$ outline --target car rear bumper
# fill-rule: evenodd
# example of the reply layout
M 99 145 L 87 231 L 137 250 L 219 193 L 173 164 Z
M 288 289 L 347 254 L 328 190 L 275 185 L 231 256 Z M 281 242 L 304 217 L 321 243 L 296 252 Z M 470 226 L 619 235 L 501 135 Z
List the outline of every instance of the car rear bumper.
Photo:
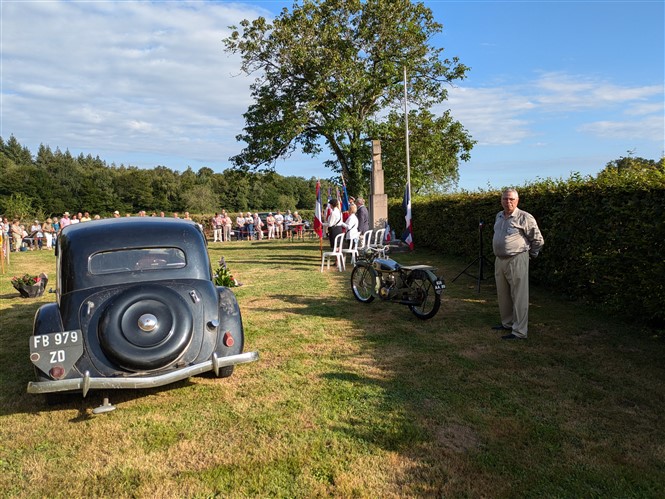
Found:
M 27 392 L 35 394 L 69 391 L 81 391 L 85 398 L 90 389 L 141 389 L 158 387 L 207 372 L 212 371 L 218 376 L 220 368 L 234 365 L 248 363 L 258 360 L 258 352 L 248 352 L 219 358 L 215 353 L 210 360 L 197 364 L 181 368 L 167 373 L 154 376 L 128 377 L 91 377 L 87 370 L 81 378 L 28 382 Z

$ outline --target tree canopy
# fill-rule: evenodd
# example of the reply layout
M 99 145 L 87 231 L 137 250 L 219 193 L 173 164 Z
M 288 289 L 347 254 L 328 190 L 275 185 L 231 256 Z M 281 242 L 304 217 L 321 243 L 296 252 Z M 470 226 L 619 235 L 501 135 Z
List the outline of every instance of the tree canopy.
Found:
M 458 168 L 460 159 L 465 161 L 470 159 L 470 152 L 475 142 L 471 140 L 460 123 L 452 119 L 449 111 L 438 117 L 426 110 L 411 110 L 408 117 L 409 127 L 410 163 L 412 167 L 410 172 L 412 191 L 416 196 L 443 192 L 456 186 L 459 179 Z M 393 111 L 388 116 L 386 120 L 376 125 L 371 132 L 374 137 L 381 141 L 382 157 L 384 168 L 384 191 L 391 197 L 401 197 L 404 192 L 406 173 L 406 158 L 405 123 L 404 114 Z
M 326 166 L 343 176 L 350 190 L 359 194 L 367 192 L 370 163 L 369 140 L 373 139 L 371 132 L 387 111 L 401 107 L 403 92 L 403 72 L 406 67 L 409 100 L 414 106 L 426 110 L 446 100 L 448 84 L 463 78 L 468 70 L 457 58 L 443 59 L 443 49 L 430 46 L 431 38 L 442 31 L 442 25 L 434 21 L 432 11 L 422 4 L 404 0 L 304 0 L 301 5 L 295 3 L 291 11 L 284 9 L 271 25 L 263 16 L 252 21 L 243 20 L 224 41 L 227 50 L 242 55 L 242 72 L 258 75 L 251 88 L 254 101 L 244 115 L 246 123 L 243 133 L 236 137 L 248 145 L 230 160 L 238 167 L 248 169 L 274 168 L 276 159 L 287 157 L 297 149 L 316 157 L 326 145 L 336 158 Z M 473 144 L 462 127 L 456 129 L 457 140 L 467 154 Z M 456 161 L 447 160 L 442 172 L 456 174 Z M 441 132 L 441 128 L 428 130 L 424 121 L 422 131 L 431 135 Z M 446 150 L 459 153 L 460 147 Z
M 652 171 L 659 171 L 665 174 L 665 157 L 661 157 L 659 161 L 652 160 L 634 156 L 632 151 L 628 151 L 629 156 L 623 156 L 618 159 L 608 162 L 603 170 L 599 174 L 600 178 L 613 175 L 632 175 Z

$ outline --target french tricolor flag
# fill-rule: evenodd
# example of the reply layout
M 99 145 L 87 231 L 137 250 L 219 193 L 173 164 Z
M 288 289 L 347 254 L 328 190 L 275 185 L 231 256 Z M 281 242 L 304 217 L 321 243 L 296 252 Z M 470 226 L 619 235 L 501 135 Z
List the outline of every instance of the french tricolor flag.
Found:
M 316 188 L 316 195 L 315 214 L 314 218 L 313 225 L 314 230 L 320 239 L 322 236 L 322 227 L 323 229 L 322 220 L 322 213 L 321 190 L 320 181 L 317 181 Z
M 409 247 L 412 251 L 414 248 L 413 238 L 412 221 L 412 212 L 411 201 L 410 184 L 407 182 L 403 202 L 403 207 L 405 214 L 406 228 L 402 236 L 402 241 L 404 241 Z

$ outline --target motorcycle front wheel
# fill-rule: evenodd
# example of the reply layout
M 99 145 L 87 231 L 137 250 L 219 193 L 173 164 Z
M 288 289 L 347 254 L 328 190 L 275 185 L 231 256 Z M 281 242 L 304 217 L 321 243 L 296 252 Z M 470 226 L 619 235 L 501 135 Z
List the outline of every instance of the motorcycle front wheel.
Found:
M 354 297 L 359 301 L 363 303 L 369 303 L 374 300 L 374 296 L 373 292 L 376 280 L 376 273 L 372 268 L 365 265 L 356 265 L 351 274 L 351 285 Z
M 410 281 L 410 286 L 413 292 L 416 292 L 418 297 L 422 299 L 421 305 L 409 305 L 410 309 L 417 318 L 424 320 L 430 319 L 435 316 L 439 309 L 441 304 L 441 295 L 435 292 L 434 285 L 428 277 L 423 275 L 415 275 Z

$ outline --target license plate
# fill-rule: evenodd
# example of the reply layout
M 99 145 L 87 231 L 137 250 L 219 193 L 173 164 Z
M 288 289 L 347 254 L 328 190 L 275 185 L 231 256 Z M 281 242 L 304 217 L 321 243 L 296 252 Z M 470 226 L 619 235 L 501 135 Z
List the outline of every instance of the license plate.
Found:
M 434 289 L 439 292 L 444 290 L 445 288 L 445 284 L 440 280 L 436 280 L 434 284 Z
M 46 374 L 50 374 L 53 367 L 60 367 L 63 369 L 65 374 L 73 367 L 76 362 L 83 354 L 83 340 L 81 330 L 68 331 L 38 335 L 34 335 L 30 337 L 30 358 L 34 365 Z M 57 372 L 63 372 L 59 368 Z

